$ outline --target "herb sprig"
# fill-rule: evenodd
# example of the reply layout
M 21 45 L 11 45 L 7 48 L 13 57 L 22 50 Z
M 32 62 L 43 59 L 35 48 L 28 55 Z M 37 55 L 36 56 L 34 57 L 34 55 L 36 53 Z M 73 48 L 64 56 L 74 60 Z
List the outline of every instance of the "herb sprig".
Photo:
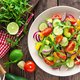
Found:
M 19 27 L 20 26 L 25 23 L 25 21 L 22 17 L 26 14 L 23 13 L 28 12 L 30 12 L 30 10 L 32 6 L 30 4 L 29 6 L 29 1 L 31 0 L 0 0 L 0 24 L 5 23 L 3 24 L 7 24 L 12 21 L 13 21 L 17 23 L 18 23 Z

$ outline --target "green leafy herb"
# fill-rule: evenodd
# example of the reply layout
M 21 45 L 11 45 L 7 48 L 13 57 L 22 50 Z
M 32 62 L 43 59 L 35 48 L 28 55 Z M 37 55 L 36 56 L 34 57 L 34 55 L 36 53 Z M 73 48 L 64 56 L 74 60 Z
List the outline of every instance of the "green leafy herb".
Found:
M 25 23 L 25 21 L 22 17 L 26 14 L 23 13 L 28 12 L 30 12 L 30 10 L 32 6 L 30 4 L 29 6 L 29 1 L 31 0 L 0 0 L 0 23 L 3 23 L 7 24 L 12 21 L 16 22 L 16 24 L 17 22 L 19 26 L 20 26 Z

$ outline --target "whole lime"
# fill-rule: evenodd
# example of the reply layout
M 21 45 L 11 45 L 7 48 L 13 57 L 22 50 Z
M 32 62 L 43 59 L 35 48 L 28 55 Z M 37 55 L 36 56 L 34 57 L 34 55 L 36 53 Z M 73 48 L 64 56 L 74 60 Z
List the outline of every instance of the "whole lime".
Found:
M 14 61 L 17 62 L 22 59 L 23 55 L 23 54 L 22 50 L 18 49 L 16 49 L 12 51 L 9 56 L 10 61 Z

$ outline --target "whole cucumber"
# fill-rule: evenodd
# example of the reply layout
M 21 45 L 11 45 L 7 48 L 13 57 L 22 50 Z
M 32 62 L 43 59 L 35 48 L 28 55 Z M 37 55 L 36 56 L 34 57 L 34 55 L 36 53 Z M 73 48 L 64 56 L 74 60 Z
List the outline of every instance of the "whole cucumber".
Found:
M 6 73 L 5 76 L 6 80 L 28 80 L 28 79 L 18 76 L 14 75 L 10 73 Z

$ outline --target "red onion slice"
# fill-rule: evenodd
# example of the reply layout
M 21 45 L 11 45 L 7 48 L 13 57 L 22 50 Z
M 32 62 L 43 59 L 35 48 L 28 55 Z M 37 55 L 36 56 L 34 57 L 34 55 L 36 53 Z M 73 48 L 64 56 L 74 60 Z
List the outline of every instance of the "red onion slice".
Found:
M 40 31 L 36 31 L 33 35 L 34 40 L 36 36 L 39 32 Z
M 36 41 L 39 41 L 37 42 L 41 41 L 40 38 L 40 37 L 37 33 L 36 37 Z
M 61 22 L 62 21 L 64 21 L 66 17 L 66 13 L 65 12 L 62 16 Z
M 43 52 L 41 53 L 47 53 L 52 51 L 52 47 L 51 49 L 41 51 Z
M 67 71 L 69 69 L 64 65 L 63 64 L 60 68 L 60 71 Z

